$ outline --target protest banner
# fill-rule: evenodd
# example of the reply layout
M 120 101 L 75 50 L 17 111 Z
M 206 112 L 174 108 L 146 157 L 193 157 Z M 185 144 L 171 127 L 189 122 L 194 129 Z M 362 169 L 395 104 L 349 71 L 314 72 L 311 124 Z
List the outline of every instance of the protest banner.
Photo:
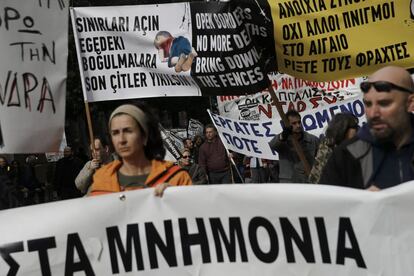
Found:
M 296 78 L 289 75 L 275 72 L 269 75 L 273 87 L 285 113 L 290 109 L 294 109 L 300 112 L 307 110 L 324 108 L 332 104 L 336 104 L 344 100 L 352 98 L 362 98 L 359 85 L 363 78 L 326 82 L 312 82 Z M 241 120 L 256 120 L 274 118 L 280 118 L 268 92 L 266 90 L 255 94 L 242 96 L 217 96 L 217 100 L 219 113 L 223 116 Z
M 151 189 L 64 201 L 8 210 L 0 212 L 0 221 L 8 221 L 0 226 L 0 275 L 216 275 L 315 275 L 324 276 L 413 275 L 414 238 L 412 214 L 414 190 L 412 182 L 376 193 L 365 191 L 320 185 L 298 184 L 212 185 L 168 188 L 162 198 L 155 197 Z
M 203 136 L 204 130 L 204 125 L 199 121 L 195 119 L 190 119 L 188 123 L 187 130 L 188 137 L 192 139 L 196 136 Z
M 407 0 L 392 1 L 386 0 L 362 1 L 302 1 L 283 0 L 279 1 L 268 1 L 271 7 L 275 38 L 277 62 L 277 70 L 304 79 L 316 81 L 323 81 L 347 79 L 367 75 L 386 65 L 396 65 L 407 68 L 414 68 L 414 54 L 413 1 Z
M 165 129 L 160 123 L 159 125 L 160 131 L 163 142 L 164 147 L 166 150 L 168 158 L 167 160 L 174 161 L 175 161 L 179 160 L 182 156 L 182 151 L 184 147 L 183 143 L 181 138 L 177 137 L 175 134 L 170 131 Z M 172 155 L 173 159 L 170 159 Z
M 68 11 L 66 1 L 12 1 L 6 0 L 0 2 L 0 61 L 0 153 L 34 153 L 58 150 L 64 129 L 67 58 L 68 48 L 67 43 Z
M 267 65 L 268 55 L 262 42 L 267 41 L 269 45 L 274 45 L 272 28 L 263 28 L 258 25 L 263 20 L 259 13 L 257 5 L 248 1 L 242 1 L 238 3 L 205 3 L 199 2 L 150 5 L 72 8 L 71 12 L 84 95 L 85 100 L 89 102 L 120 99 L 168 96 L 190 96 L 253 93 L 264 89 L 268 84 L 268 80 L 264 72 Z
M 275 116 L 273 119 L 247 120 L 241 120 L 234 118 L 214 114 L 209 111 L 210 116 L 225 147 L 233 151 L 249 156 L 273 160 L 278 160 L 277 152 L 271 149 L 268 144 L 275 135 L 282 132 L 282 124 L 281 119 Z M 349 98 L 349 99 L 325 106 L 314 109 L 309 109 L 301 112 L 302 124 L 304 130 L 318 137 L 323 134 L 331 118 L 336 114 L 345 112 L 354 114 L 359 120 L 359 124 L 366 122 L 364 105 L 361 98 Z

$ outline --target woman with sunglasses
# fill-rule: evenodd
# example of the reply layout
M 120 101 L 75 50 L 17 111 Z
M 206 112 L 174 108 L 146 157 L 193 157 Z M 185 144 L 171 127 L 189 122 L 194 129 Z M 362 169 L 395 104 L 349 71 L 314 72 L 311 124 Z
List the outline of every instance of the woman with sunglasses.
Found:
M 191 176 L 193 185 L 200 184 L 206 184 L 208 183 L 206 174 L 202 167 L 201 168 L 198 164 L 194 163 L 191 157 L 190 151 L 188 149 L 184 149 L 182 153 L 182 157 L 179 161 L 179 165 L 184 169 L 189 172 L 190 176 Z
M 115 109 L 111 114 L 108 125 L 112 142 L 116 152 L 121 160 L 115 160 L 97 170 L 93 178 L 93 182 L 90 195 L 97 195 L 123 191 L 155 187 L 155 194 L 161 196 L 166 187 L 170 185 L 191 185 L 191 179 L 187 172 L 171 162 L 164 161 L 165 151 L 158 126 L 158 122 L 155 117 L 145 105 L 141 104 L 138 106 L 132 105 L 123 105 Z

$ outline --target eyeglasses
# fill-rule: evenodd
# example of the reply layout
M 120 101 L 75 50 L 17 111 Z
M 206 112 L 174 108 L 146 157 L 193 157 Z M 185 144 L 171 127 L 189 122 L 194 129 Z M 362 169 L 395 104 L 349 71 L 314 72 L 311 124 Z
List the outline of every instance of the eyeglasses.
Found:
M 393 89 L 395 89 L 404 92 L 411 93 L 409 94 L 414 93 L 414 91 L 408 89 L 387 81 L 379 81 L 371 82 L 365 81 L 360 84 L 360 89 L 361 89 L 363 93 L 367 93 L 371 87 L 372 86 L 374 87 L 377 92 L 389 92 Z
M 183 154 L 182 158 L 186 159 L 191 157 L 188 155 L 184 155 Z

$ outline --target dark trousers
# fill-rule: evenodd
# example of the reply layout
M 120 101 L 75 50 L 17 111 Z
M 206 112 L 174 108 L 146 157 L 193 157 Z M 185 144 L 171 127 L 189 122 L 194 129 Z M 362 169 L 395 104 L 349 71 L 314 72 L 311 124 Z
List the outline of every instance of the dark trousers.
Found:
M 227 184 L 232 183 L 230 170 L 225 170 L 227 171 L 219 172 L 209 172 L 208 176 L 209 178 L 209 184 Z

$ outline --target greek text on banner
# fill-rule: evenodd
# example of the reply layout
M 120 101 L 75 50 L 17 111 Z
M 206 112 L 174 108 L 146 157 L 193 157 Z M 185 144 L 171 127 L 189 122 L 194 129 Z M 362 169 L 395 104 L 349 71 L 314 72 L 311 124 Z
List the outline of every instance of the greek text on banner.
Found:
M 58 202 L 0 212 L 0 221 L 4 222 L 0 228 L 0 274 L 29 276 L 36 275 L 252 275 L 285 275 L 288 270 L 291 275 L 306 275 L 310 273 L 321 276 L 378 275 L 390 276 L 399 275 L 413 275 L 414 237 L 412 215 L 414 190 L 412 182 L 388 190 L 376 193 L 350 189 L 318 185 L 293 184 L 216 185 L 168 188 L 163 198 L 154 197 L 152 189 Z

